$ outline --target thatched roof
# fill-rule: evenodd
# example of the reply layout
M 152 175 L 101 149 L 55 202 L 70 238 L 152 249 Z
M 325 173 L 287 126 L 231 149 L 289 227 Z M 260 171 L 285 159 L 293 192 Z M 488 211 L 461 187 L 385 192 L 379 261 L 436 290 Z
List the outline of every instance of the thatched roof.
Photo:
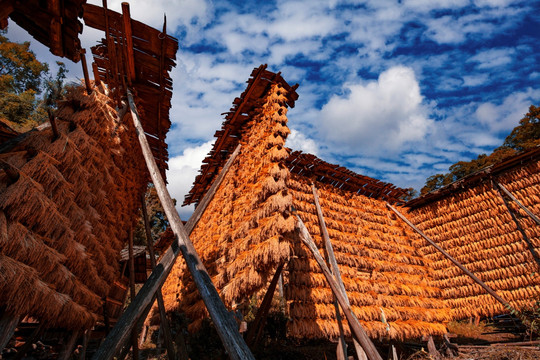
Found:
M 538 267 L 527 244 L 512 218 L 499 192 L 493 187 L 491 180 L 497 181 L 507 189 L 534 214 L 540 215 L 540 146 L 529 151 L 517 155 L 478 173 L 471 175 L 452 185 L 408 203 L 411 207 L 409 217 L 418 227 L 472 272 L 497 291 L 499 295 L 517 309 L 530 305 L 540 298 L 540 278 L 538 274 Z M 453 310 L 453 317 L 460 318 L 473 315 L 488 316 L 509 312 L 504 307 L 490 296 L 480 287 L 431 247 L 426 245 L 421 251 L 434 263 L 436 285 L 443 289 L 443 295 L 446 302 Z M 510 201 L 510 205 L 533 248 L 537 249 L 540 245 L 540 227 L 529 216 Z
M 403 227 L 386 209 L 384 200 L 394 200 L 404 192 L 392 186 L 324 162 L 308 154 L 292 153 L 283 145 L 289 132 L 286 114 L 290 93 L 280 78 L 266 85 L 264 91 L 247 111 L 237 109 L 225 121 L 212 151 L 207 158 L 186 201 L 200 199 L 236 144 L 242 144 L 242 149 L 192 234 L 191 238 L 226 305 L 234 309 L 246 310 L 252 296 L 265 289 L 278 264 L 288 263 L 285 279 L 290 317 L 289 334 L 296 337 L 317 338 L 338 336 L 331 291 L 315 262 L 295 235 L 295 217 L 290 213 L 295 208 L 316 240 L 321 245 L 310 183 L 313 179 L 320 188 L 323 210 L 327 216 L 331 239 L 335 244 L 337 257 L 354 310 L 372 336 L 409 337 L 425 334 L 439 334 L 445 331 L 444 321 L 449 320 L 448 311 L 439 299 L 440 290 L 432 286 L 429 265 L 419 252 L 421 243 L 418 237 Z M 207 313 L 183 264 L 178 262 L 163 288 L 167 309 L 182 309 L 197 324 Z M 390 322 L 390 332 L 380 321 L 381 307 Z M 254 82 L 252 78 L 242 98 L 246 99 Z M 242 120 L 232 120 L 239 112 L 244 113 Z
M 44 126 L 25 134 L 2 148 L 0 178 L 0 264 L 7 269 L 0 271 L 5 276 L 0 283 L 0 305 L 21 316 L 30 315 L 47 325 L 73 329 L 91 327 L 101 316 L 103 299 L 109 295 L 109 286 L 120 278 L 119 255 L 137 212 L 140 196 L 146 190 L 147 178 L 146 171 L 138 159 L 142 156 L 128 122 L 118 119 L 108 97 L 97 90 L 87 96 L 82 86 L 70 90 L 56 112 L 59 135 L 55 136 L 51 127 Z

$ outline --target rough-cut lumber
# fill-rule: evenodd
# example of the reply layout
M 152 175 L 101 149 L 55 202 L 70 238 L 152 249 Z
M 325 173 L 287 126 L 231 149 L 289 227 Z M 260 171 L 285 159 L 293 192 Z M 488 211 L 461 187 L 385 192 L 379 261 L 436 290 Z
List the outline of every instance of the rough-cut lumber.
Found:
M 158 289 L 156 295 L 160 316 L 161 328 L 163 331 L 169 360 L 176 360 L 176 354 L 167 317 L 164 305 L 161 289 Z M 156 263 L 152 236 L 146 206 L 145 197 L 143 193 L 141 201 L 141 208 L 145 229 L 148 252 L 149 252 L 152 270 L 156 268 Z M 187 360 L 187 354 L 181 352 L 181 360 Z
M 170 197 L 150 149 L 134 103 L 132 94 L 128 90 L 127 95 L 133 121 L 142 150 L 146 162 L 153 182 L 174 234 L 177 238 L 139 292 L 139 296 L 136 297 L 122 316 L 115 327 L 95 354 L 93 359 L 112 359 L 127 339 L 141 313 L 151 301 L 158 288 L 162 285 L 170 271 L 179 252 L 181 252 L 191 273 L 225 347 L 232 359 L 255 359 L 238 331 L 236 323 L 223 304 L 204 266 L 201 262 L 187 234 L 193 229 L 185 229 Z M 227 166 L 221 172 L 226 173 Z M 229 167 L 232 161 L 228 162 Z
M 277 268 L 273 278 L 272 279 L 254 320 L 246 336 L 246 342 L 252 347 L 256 345 L 262 333 L 266 320 L 268 313 L 270 309 L 274 293 L 275 293 L 276 287 L 284 266 L 284 263 L 281 263 Z
M 369 360 L 383 360 L 372 342 L 347 303 L 345 296 L 341 292 L 340 288 L 337 282 L 333 277 L 329 269 L 312 239 L 305 225 L 300 217 L 296 214 L 297 220 L 296 226 L 298 234 L 303 243 L 307 246 L 314 256 L 324 275 L 339 303 L 347 319 L 352 332 L 363 348 Z
M 400 218 L 408 225 L 446 257 L 449 260 L 457 266 L 467 275 L 478 284 L 489 294 L 493 297 L 509 310 L 512 309 L 511 305 L 498 295 L 495 291 L 467 269 L 459 262 L 449 254 L 431 239 L 428 237 L 419 229 L 407 219 L 407 218 L 391 205 L 387 203 L 387 207 L 389 208 Z
M 498 182 L 495 182 L 496 186 L 501 190 L 511 199 L 523 210 L 527 213 L 528 216 L 532 218 L 539 226 L 540 224 L 540 219 L 535 215 L 517 199 L 511 192 L 506 189 L 506 187 Z
M 347 301 L 347 305 L 351 305 L 348 298 L 335 256 L 326 225 L 319 201 L 318 191 L 312 182 L 312 191 L 313 195 L 322 236 L 324 240 L 328 261 L 330 263 L 332 275 L 334 276 L 337 281 L 341 291 Z M 336 316 L 340 334 L 339 345 L 342 349 L 342 356 L 346 358 L 347 356 L 347 346 L 345 342 L 344 332 L 338 305 L 336 300 L 334 300 L 336 311 Z M 353 339 L 355 347 L 357 353 L 362 353 L 363 349 L 359 345 L 356 340 Z M 340 357 L 340 353 L 338 350 L 338 358 Z
M 78 331 L 74 331 L 71 335 L 68 340 L 64 345 L 57 359 L 60 360 L 66 360 L 70 359 L 74 349 L 79 333 Z
M 131 228 L 129 232 L 128 246 L 129 256 L 128 260 L 129 264 L 129 273 L 130 295 L 131 299 L 134 299 L 136 295 L 135 284 L 135 273 L 134 264 L 133 241 L 133 231 Z M 135 327 L 132 331 L 131 337 L 132 341 L 132 354 L 134 360 L 139 360 L 138 344 L 138 340 L 137 342 L 138 337 L 137 328 Z
M 0 308 L 0 355 L 4 348 L 12 337 L 19 322 L 19 316 L 13 315 L 9 313 L 4 312 Z

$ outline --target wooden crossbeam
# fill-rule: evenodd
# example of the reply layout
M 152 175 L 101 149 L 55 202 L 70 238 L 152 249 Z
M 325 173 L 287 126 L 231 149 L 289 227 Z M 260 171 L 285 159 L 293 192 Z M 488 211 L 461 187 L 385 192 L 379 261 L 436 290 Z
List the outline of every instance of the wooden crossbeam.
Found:
M 319 200 L 318 191 L 314 184 L 312 182 L 312 191 L 313 195 L 322 236 L 324 240 L 327 257 L 327 259 L 331 266 L 331 270 L 332 274 L 338 283 L 340 289 L 348 305 L 350 306 L 350 304 L 340 272 L 327 229 Z M 340 333 L 340 343 L 343 353 L 343 357 L 347 359 L 347 347 L 345 341 L 343 327 L 337 299 L 334 298 L 334 303 L 336 310 L 336 316 Z M 358 342 L 353 337 L 353 341 L 356 352 L 360 358 L 366 355 Z
M 523 210 L 527 213 L 528 216 L 532 219 L 539 225 L 540 225 L 540 219 L 535 215 L 525 206 L 509 191 L 503 185 L 496 181 L 493 183 L 501 190 L 511 199 Z
M 501 297 L 490 287 L 475 275 L 466 268 L 458 261 L 454 258 L 413 224 L 402 214 L 396 209 L 391 205 L 387 203 L 387 207 L 390 209 L 401 219 L 434 247 L 441 253 L 449 260 L 457 266 L 468 276 L 474 281 L 478 284 L 490 295 L 500 303 L 506 308 L 510 310 L 514 310 L 513 309 L 510 304 Z
M 296 225 L 297 229 L 297 233 L 300 239 L 308 248 L 311 251 L 323 273 L 332 291 L 343 311 L 347 319 L 353 335 L 359 342 L 367 355 L 369 360 L 383 360 L 369 337 L 350 308 L 345 297 L 342 293 L 340 287 L 330 271 L 302 220 L 297 214 L 297 220 Z
M 185 229 L 164 183 L 149 146 L 131 93 L 128 89 L 127 95 L 132 118 L 143 155 L 159 198 L 176 238 L 135 298 L 120 318 L 117 324 L 94 355 L 93 360 L 111 360 L 126 342 L 131 331 L 144 310 L 151 302 L 154 295 L 166 279 L 172 268 L 177 257 L 181 252 L 197 287 L 214 323 L 225 348 L 232 359 L 255 359 L 238 331 L 236 323 L 223 304 L 217 292 L 188 235 L 194 229 L 187 224 L 194 227 L 206 207 L 198 206 L 192 218 L 196 216 L 196 220 L 187 223 Z M 205 196 L 208 204 L 226 174 L 240 148 L 238 147 L 228 160 L 221 173 Z

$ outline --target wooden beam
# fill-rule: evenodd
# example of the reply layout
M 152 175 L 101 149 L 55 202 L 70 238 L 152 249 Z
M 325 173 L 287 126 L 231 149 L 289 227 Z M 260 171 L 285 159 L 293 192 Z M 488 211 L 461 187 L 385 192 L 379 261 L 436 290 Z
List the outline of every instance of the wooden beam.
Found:
M 79 333 L 79 331 L 73 331 L 67 342 L 64 345 L 58 356 L 57 360 L 66 360 L 70 359 L 74 349 Z
M 121 5 L 122 7 L 123 22 L 124 28 L 124 32 L 126 43 L 124 44 L 126 48 L 127 54 L 127 75 L 130 83 L 135 81 L 136 77 L 133 45 L 133 41 L 132 30 L 129 3 L 123 1 Z
M 517 230 L 521 233 L 523 239 L 527 245 L 528 249 L 536 263 L 539 268 L 540 266 L 540 258 L 536 252 L 534 245 L 530 240 L 525 231 L 518 220 L 516 215 L 512 209 L 509 203 L 503 194 L 504 193 L 512 195 L 508 192 L 504 192 L 501 184 L 495 183 L 495 186 L 511 217 L 516 226 Z
M 85 360 L 86 358 L 86 353 L 91 332 L 92 332 L 92 329 L 89 329 L 85 331 L 83 337 L 83 341 L 81 350 L 79 358 L 79 360 Z
M 313 182 L 312 184 L 312 190 L 321 232 L 325 245 L 327 262 L 330 264 L 330 269 L 332 274 L 337 281 L 341 291 L 347 301 L 347 304 L 350 305 L 342 279 L 340 273 L 338 265 L 334 254 L 333 249 L 326 226 L 319 201 L 318 192 Z M 338 325 L 340 336 L 338 346 L 337 356 L 338 360 L 345 359 L 347 358 L 347 346 L 345 341 L 344 330 L 337 300 L 334 295 L 334 305 L 336 312 L 336 318 Z
M 0 355 L 4 348 L 8 343 L 12 337 L 19 322 L 19 316 L 7 312 L 0 308 Z
M 246 342 L 250 347 L 254 347 L 257 343 L 262 333 L 271 305 L 278 281 L 284 267 L 284 263 L 280 263 L 277 268 L 261 304 L 258 310 L 255 318 L 248 331 L 246 335 Z
M 480 279 L 467 269 L 459 262 L 443 249 L 440 246 L 427 236 L 396 209 L 391 205 L 387 203 L 386 205 L 390 209 L 400 218 L 408 225 L 433 246 L 449 260 L 457 266 L 467 275 L 478 284 L 490 295 L 500 303 L 506 308 L 510 310 L 514 310 L 513 309 L 510 304 L 501 297 L 492 289 Z
M 172 339 L 172 337 L 166 314 L 161 288 L 159 288 L 156 293 L 157 300 L 160 316 L 161 328 L 164 332 L 164 336 L 167 349 L 167 355 L 170 360 L 176 360 L 176 353 Z M 153 238 L 151 232 L 146 206 L 145 195 L 142 193 L 141 204 L 141 209 L 145 228 L 146 240 L 152 268 L 152 271 L 156 266 L 156 262 L 153 244 Z M 181 352 L 180 356 L 182 360 L 188 360 L 187 353 Z
M 363 348 L 369 360 L 383 360 L 372 342 L 347 303 L 347 301 L 342 293 L 338 284 L 332 275 L 330 271 L 302 220 L 297 213 L 297 223 L 296 221 L 297 232 L 300 239 L 308 248 L 312 252 L 328 283 L 332 291 L 336 297 L 347 319 L 353 335 L 359 342 Z
M 135 284 L 135 272 L 134 265 L 133 242 L 133 230 L 134 229 L 130 228 L 128 237 L 128 250 L 129 256 L 128 260 L 129 264 L 129 276 L 130 294 L 131 300 L 132 302 L 136 295 Z M 137 326 L 132 331 L 131 337 L 132 343 L 132 349 L 133 359 L 138 360 L 139 358 L 138 345 L 138 341 Z
M 85 49 L 81 49 L 80 52 L 81 63 L 82 65 L 84 78 L 85 80 L 85 85 L 88 96 L 92 93 L 92 89 L 89 76 L 87 63 L 86 60 L 86 53 Z
M 10 14 L 14 11 L 14 6 L 11 0 L 2 0 L 4 1 L 0 1 L 0 29 L 5 29 L 8 25 L 8 18 Z
M 528 216 L 532 218 L 539 226 L 540 224 L 540 219 L 535 215 L 526 207 L 509 191 L 503 185 L 496 181 L 494 181 L 494 183 L 497 187 L 497 188 L 501 190 L 511 199 L 523 210 L 527 213 Z
M 232 359 L 255 359 L 238 331 L 236 323 L 223 304 L 187 233 L 193 229 L 184 228 L 165 185 L 148 144 L 131 92 L 128 90 L 127 95 L 132 118 L 145 160 L 157 193 L 176 238 L 171 247 L 163 256 L 161 261 L 141 289 L 138 296 L 134 299 L 119 320 L 117 324 L 95 354 L 93 359 L 112 359 L 127 339 L 137 320 L 156 292 L 159 287 L 163 284 L 173 265 L 177 256 L 181 252 L 197 287 L 214 323 L 225 348 Z M 210 199 L 213 195 L 208 191 Z M 217 185 L 213 192 L 217 190 Z

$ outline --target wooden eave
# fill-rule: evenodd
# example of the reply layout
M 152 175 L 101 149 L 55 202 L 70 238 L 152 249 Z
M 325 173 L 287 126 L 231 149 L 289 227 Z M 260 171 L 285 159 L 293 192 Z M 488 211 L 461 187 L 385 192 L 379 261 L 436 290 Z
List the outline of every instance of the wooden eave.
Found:
M 229 112 L 223 113 L 226 115 L 221 130 L 216 131 L 215 136 L 216 140 L 212 149 L 208 155 L 203 161 L 199 174 L 196 178 L 192 188 L 185 198 L 184 205 L 199 202 L 202 198 L 210 186 L 228 157 L 234 150 L 239 142 L 241 137 L 241 132 L 244 125 L 248 120 L 255 109 L 261 105 L 261 101 L 266 95 L 272 84 L 280 84 L 287 92 L 287 98 L 286 102 L 289 107 L 293 108 L 298 97 L 296 91 L 298 84 L 291 86 L 283 79 L 280 73 L 274 73 L 267 70 L 267 65 L 265 64 L 253 70 L 248 81 L 246 89 L 241 95 L 233 101 L 233 105 Z
M 291 173 L 297 174 L 332 186 L 342 190 L 352 192 L 372 198 L 380 199 L 394 203 L 399 202 L 402 197 L 407 194 L 406 190 L 397 187 L 390 183 L 386 183 L 369 177 L 358 174 L 344 167 L 328 163 L 318 158 L 315 155 L 294 151 L 285 162 Z
M 78 18 L 82 17 L 83 7 L 87 0 L 49 0 L 45 1 L 35 0 L 27 0 L 23 1 L 13 0 L 0 0 L 0 28 L 5 29 L 8 24 L 8 17 L 24 29 L 35 39 L 47 47 L 55 55 L 67 58 L 75 62 L 80 61 L 80 54 L 81 46 L 78 34 L 82 33 L 83 26 Z
M 142 124 L 153 154 L 164 177 L 168 159 L 168 147 L 165 141 L 166 135 L 171 125 L 169 113 L 171 107 L 172 89 L 172 80 L 169 73 L 175 65 L 178 42 L 175 38 L 166 34 L 166 26 L 160 31 L 130 18 L 129 13 L 123 14 L 95 5 L 85 4 L 83 18 L 86 25 L 105 32 L 105 36 L 98 45 L 91 48 L 99 79 L 108 86 L 111 92 L 111 97 L 119 103 L 125 95 L 127 86 L 134 92 L 136 102 L 141 116 Z M 127 20 L 130 28 L 125 28 Z
M 490 180 L 495 177 L 511 170 L 517 167 L 523 166 L 540 159 L 540 145 L 529 150 L 519 153 L 504 160 L 498 163 L 484 168 L 472 174 L 458 180 L 442 188 L 433 191 L 425 195 L 409 201 L 404 205 L 411 209 L 415 209 L 426 205 L 452 195 L 457 192 L 477 186 L 482 183 Z

